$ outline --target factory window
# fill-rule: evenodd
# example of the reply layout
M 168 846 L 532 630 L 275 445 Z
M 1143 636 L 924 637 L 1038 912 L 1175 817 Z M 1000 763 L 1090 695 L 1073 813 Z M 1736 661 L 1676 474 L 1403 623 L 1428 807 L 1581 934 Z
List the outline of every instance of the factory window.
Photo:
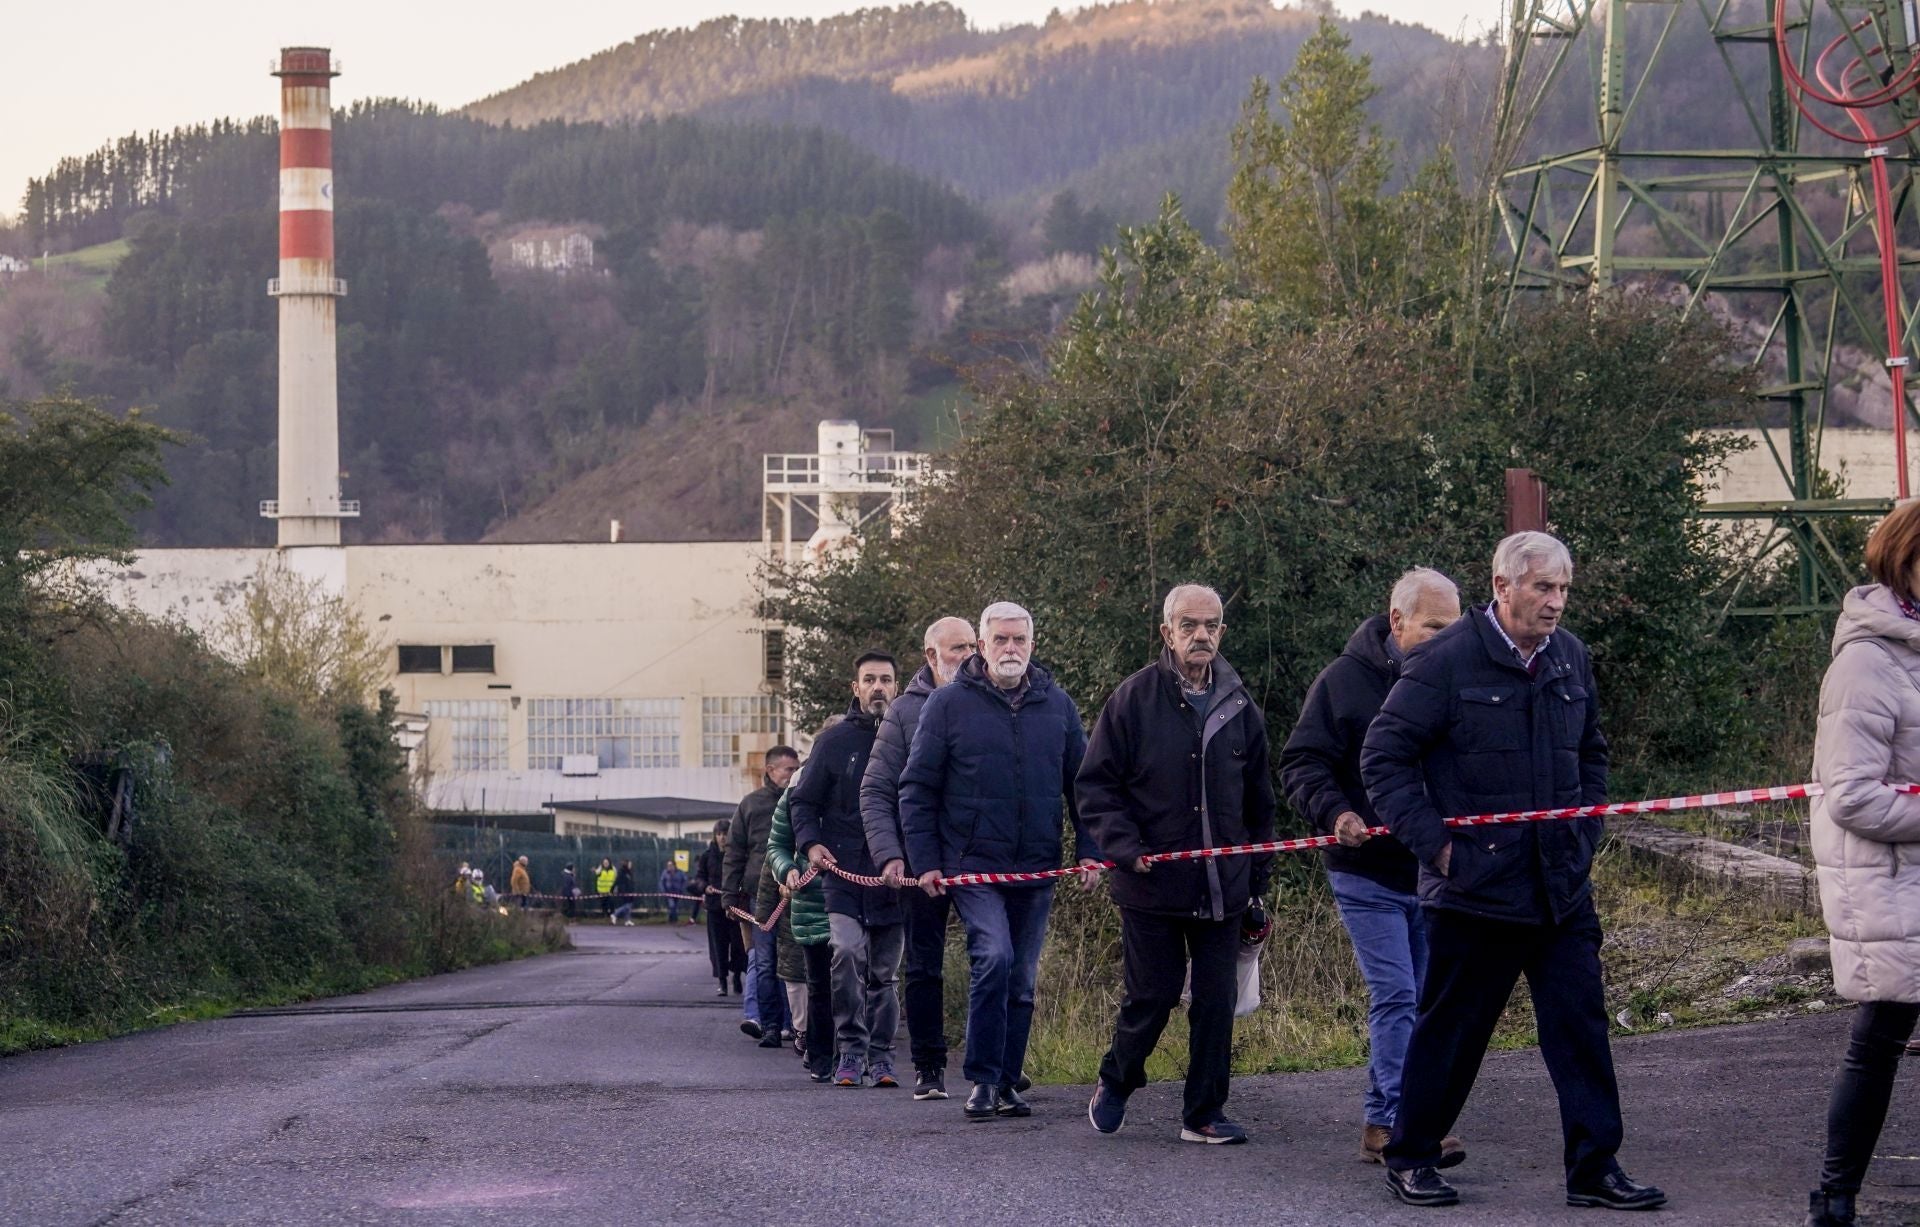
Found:
M 746 764 L 748 750 L 747 743 L 757 735 L 778 738 L 784 735 L 784 723 L 778 699 L 768 696 L 741 696 L 737 697 L 702 697 L 702 767 L 731 767 Z
M 451 649 L 451 668 L 454 673 L 494 673 L 494 644 L 482 645 L 454 645 Z
M 427 673 L 438 674 L 442 672 L 442 648 L 437 645 L 418 645 L 400 644 L 398 648 L 398 672 L 403 674 L 414 673 Z
M 668 768 L 680 766 L 681 698 L 617 699 L 611 698 L 529 699 L 528 730 L 529 770 L 559 771 L 564 756 L 593 754 L 602 769 L 633 768 Z
M 763 674 L 766 682 L 776 685 L 784 681 L 785 673 L 785 629 L 774 628 L 762 631 L 763 663 Z
M 450 726 L 451 766 L 454 771 L 504 770 L 508 767 L 508 702 L 504 700 L 462 700 L 458 701 L 428 701 L 424 706 L 430 722 L 446 721 Z

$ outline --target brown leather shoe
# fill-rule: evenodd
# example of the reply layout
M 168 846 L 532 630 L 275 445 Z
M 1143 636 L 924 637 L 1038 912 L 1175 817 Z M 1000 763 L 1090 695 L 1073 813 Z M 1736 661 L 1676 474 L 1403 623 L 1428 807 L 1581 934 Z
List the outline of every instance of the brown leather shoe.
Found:
M 1391 1130 L 1387 1127 L 1374 1124 L 1366 1124 L 1363 1129 L 1360 1147 L 1360 1157 L 1363 1162 L 1379 1164 L 1384 1162 L 1383 1149 L 1391 1137 Z

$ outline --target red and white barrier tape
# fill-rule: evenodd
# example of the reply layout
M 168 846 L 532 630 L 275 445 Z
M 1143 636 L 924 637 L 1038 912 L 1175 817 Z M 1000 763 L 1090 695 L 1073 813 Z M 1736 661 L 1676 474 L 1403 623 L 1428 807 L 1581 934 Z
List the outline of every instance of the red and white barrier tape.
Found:
M 1444 824 L 1453 828 L 1682 811 L 1724 806 L 1809 799 L 1825 793 L 1818 782 L 1584 806 L 1506 812 L 1450 818 Z M 1338 837 L 1325 835 L 1274 841 L 1150 854 L 1140 858 L 1147 863 L 1317 850 L 1338 846 Z M 1111 860 L 1091 865 L 1078 865 L 1027 873 L 967 873 L 939 878 L 941 887 L 1039 882 L 1117 868 Z M 806 887 L 824 870 L 858 885 L 873 887 L 894 886 L 882 877 L 853 873 L 832 862 L 808 867 L 792 890 Z M 763 923 L 741 908 L 727 906 L 727 914 L 767 932 L 777 924 L 791 900 L 788 894 Z M 1894 791 L 1920 796 L 1920 784 L 1891 784 Z M 1371 827 L 1367 834 L 1379 837 L 1392 834 L 1388 827 Z M 900 889 L 919 885 L 909 878 Z M 578 896 L 581 900 L 605 896 Z M 709 887 L 708 894 L 722 893 Z

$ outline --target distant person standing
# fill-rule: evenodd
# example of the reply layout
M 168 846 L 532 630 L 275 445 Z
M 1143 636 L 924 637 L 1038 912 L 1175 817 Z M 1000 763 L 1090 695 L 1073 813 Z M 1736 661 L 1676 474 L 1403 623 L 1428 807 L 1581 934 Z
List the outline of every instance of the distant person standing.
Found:
M 523 909 L 528 908 L 532 887 L 529 869 L 529 857 L 522 855 L 515 860 L 510 877 L 510 893 L 517 898 L 519 907 Z
M 1813 774 L 1825 793 L 1811 803 L 1811 836 L 1822 908 L 1830 934 L 1835 991 L 1860 1005 L 1854 1016 L 1849 1044 L 1830 1093 L 1825 1156 L 1818 1189 L 1811 1194 L 1808 1227 L 1845 1227 L 1855 1222 L 1855 1203 L 1875 1151 L 1905 1047 L 1920 1016 L 1920 797 L 1895 791 L 1894 784 L 1920 782 L 1920 500 L 1907 500 L 1886 517 L 1869 538 L 1865 559 L 1875 584 L 1855 588 L 1846 596 L 1833 638 L 1832 659 L 1821 689 Z
M 595 890 L 600 899 L 602 913 L 611 917 L 614 910 L 614 893 L 616 880 L 618 875 L 611 858 L 603 858 L 595 874 Z
M 666 896 L 665 903 L 669 925 L 678 924 L 678 912 L 681 901 L 673 896 L 687 893 L 688 880 L 687 875 L 669 855 L 659 876 L 658 887 L 661 894 Z
M 576 914 L 576 907 L 580 892 L 575 864 L 568 863 L 563 870 L 560 894 L 564 916 L 571 920 Z
M 728 914 L 720 895 L 720 883 L 724 869 L 725 843 L 729 828 L 727 820 L 720 820 L 714 827 L 711 842 L 701 851 L 691 888 L 708 899 L 707 935 L 711 970 L 719 985 L 717 996 L 727 996 L 729 975 L 736 995 L 743 991 L 742 978 L 746 968 L 746 957 L 741 945 L 739 927 Z
M 613 889 L 615 908 L 611 918 L 614 924 L 625 923 L 628 927 L 634 924 L 632 917 L 636 896 L 636 884 L 632 860 L 624 860 L 616 873 Z

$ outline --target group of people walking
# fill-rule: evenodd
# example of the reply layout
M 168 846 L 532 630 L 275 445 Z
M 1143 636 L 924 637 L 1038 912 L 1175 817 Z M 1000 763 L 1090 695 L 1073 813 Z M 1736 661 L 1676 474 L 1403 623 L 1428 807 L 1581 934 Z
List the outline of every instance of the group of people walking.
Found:
M 942 978 L 948 927 L 958 917 L 969 967 L 962 1116 L 971 1121 L 1030 1116 L 1025 1065 L 1040 955 L 1056 880 L 1002 880 L 1076 864 L 1083 890 L 1106 883 L 1121 918 L 1124 995 L 1086 1112 L 1093 1130 L 1118 1133 L 1171 1013 L 1187 996 L 1188 1058 L 1179 1138 L 1199 1144 L 1244 1144 L 1248 1132 L 1227 1115 L 1238 951 L 1264 936 L 1271 854 L 1164 860 L 1171 853 L 1275 839 L 1277 777 L 1291 806 L 1338 845 L 1324 854 L 1334 897 L 1370 995 L 1368 1075 L 1358 1156 L 1383 1166 L 1392 1195 L 1415 1207 L 1459 1201 L 1443 1173 L 1468 1158 L 1455 1128 L 1504 1007 L 1524 976 L 1560 1111 L 1567 1204 L 1625 1210 L 1657 1209 L 1667 1197 L 1622 1169 L 1623 1117 L 1610 1047 L 1591 870 L 1602 832 L 1599 819 L 1448 827 L 1450 816 L 1605 804 L 1609 762 L 1594 668 L 1585 645 L 1563 625 L 1574 569 L 1563 542 L 1526 531 L 1498 543 L 1490 602 L 1463 607 L 1456 584 L 1433 569 L 1410 570 L 1315 681 L 1276 758 L 1263 712 L 1222 653 L 1226 610 L 1213 589 L 1188 583 L 1165 594 L 1159 658 L 1118 685 L 1087 733 L 1074 701 L 1033 658 L 1038 627 L 1027 609 L 996 601 L 973 623 L 947 616 L 925 628 L 921 666 L 903 685 L 895 658 L 874 650 L 852 661 L 848 707 L 819 732 L 805 765 L 789 746 L 768 753 L 765 780 L 717 830 L 694 876 L 757 924 L 709 909 L 709 945 L 719 992 L 744 994 L 742 1029 L 768 1048 L 792 1042 L 813 1080 L 845 1088 L 901 1086 L 893 1045 L 903 1002 L 915 1100 L 948 1098 Z M 1814 1227 L 1849 1223 L 1904 1045 L 1920 1019 L 1920 854 L 1920 798 L 1892 786 L 1920 778 L 1920 501 L 1901 506 L 1875 532 L 1866 560 L 1877 582 L 1848 596 L 1820 709 L 1813 834 L 1839 992 L 1863 1003 L 1833 1096 L 1826 1163 L 1808 1213 Z

